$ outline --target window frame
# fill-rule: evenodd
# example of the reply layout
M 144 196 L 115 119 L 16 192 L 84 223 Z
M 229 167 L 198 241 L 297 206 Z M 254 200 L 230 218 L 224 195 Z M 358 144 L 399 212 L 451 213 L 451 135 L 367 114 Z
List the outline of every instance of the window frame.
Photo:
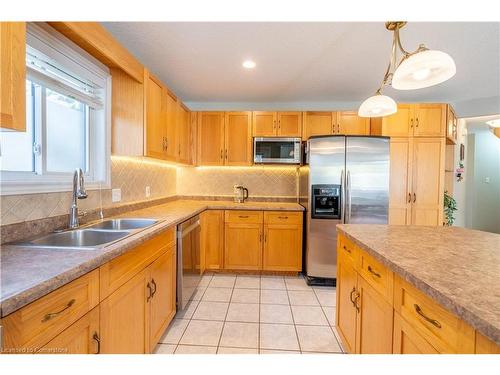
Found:
M 97 79 L 103 91 L 103 108 L 88 110 L 89 119 L 88 156 L 88 170 L 85 175 L 87 189 L 91 190 L 111 187 L 111 89 L 112 82 L 110 71 L 106 66 L 45 23 L 27 23 L 27 43 L 42 47 L 41 53 L 61 60 L 61 65 L 72 67 L 71 72 L 85 78 L 91 77 Z M 72 172 L 46 172 L 46 157 L 39 158 L 34 155 L 34 172 L 20 171 L 0 171 L 0 195 L 12 195 L 72 191 Z M 41 139 L 42 154 L 46 155 L 46 131 L 45 124 L 40 124 L 40 119 L 36 119 L 34 123 L 35 131 L 35 139 Z M 45 103 L 42 103 L 42 112 L 45 111 Z M 31 79 L 28 71 L 25 79 Z M 41 117 L 45 122 L 45 112 Z M 68 95 L 64 90 L 60 94 Z M 43 161 L 44 166 L 38 161 Z M 35 79 L 36 83 L 41 84 Z

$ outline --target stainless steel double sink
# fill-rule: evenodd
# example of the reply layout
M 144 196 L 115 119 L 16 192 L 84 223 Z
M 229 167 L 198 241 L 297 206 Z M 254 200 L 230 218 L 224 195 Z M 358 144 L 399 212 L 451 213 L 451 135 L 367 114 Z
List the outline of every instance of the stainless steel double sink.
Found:
M 157 223 L 159 220 L 149 219 L 131 219 L 125 218 L 123 219 L 109 219 L 81 228 L 52 233 L 27 241 L 14 243 L 11 245 L 22 245 L 23 247 L 40 248 L 60 249 L 91 250 L 103 247 L 141 230 L 145 229 Z

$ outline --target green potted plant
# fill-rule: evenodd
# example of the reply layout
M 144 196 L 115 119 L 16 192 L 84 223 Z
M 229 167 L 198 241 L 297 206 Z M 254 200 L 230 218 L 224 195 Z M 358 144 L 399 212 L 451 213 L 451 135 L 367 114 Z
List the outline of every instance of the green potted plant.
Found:
M 452 226 L 455 220 L 454 213 L 457 209 L 457 206 L 456 201 L 446 190 L 444 193 L 444 208 L 445 220 L 446 220 L 444 224 L 447 226 Z

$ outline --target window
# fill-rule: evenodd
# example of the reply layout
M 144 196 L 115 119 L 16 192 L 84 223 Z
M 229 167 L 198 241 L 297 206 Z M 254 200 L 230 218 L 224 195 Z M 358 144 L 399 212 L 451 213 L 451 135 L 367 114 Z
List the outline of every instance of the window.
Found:
M 13 132 L 7 131 L 0 133 L 0 166 L 2 194 L 15 194 L 71 190 L 73 172 L 80 167 L 85 174 L 87 186 L 91 188 L 100 186 L 109 187 L 110 173 L 110 116 L 109 108 L 111 80 L 108 69 L 74 44 L 45 24 L 28 24 L 26 62 L 27 68 L 26 91 L 26 132 Z

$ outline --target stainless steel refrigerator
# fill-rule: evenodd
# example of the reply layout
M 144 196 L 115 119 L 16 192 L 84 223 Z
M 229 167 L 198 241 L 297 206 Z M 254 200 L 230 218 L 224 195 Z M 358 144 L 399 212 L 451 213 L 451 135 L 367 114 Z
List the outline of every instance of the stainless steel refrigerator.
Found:
M 351 136 L 323 136 L 311 137 L 306 143 L 306 164 L 300 168 L 299 191 L 299 201 L 306 209 L 305 246 L 305 269 L 309 284 L 333 284 L 336 278 L 336 247 L 337 243 L 336 224 L 353 223 L 388 224 L 389 184 L 389 149 L 390 145 L 388 137 Z

